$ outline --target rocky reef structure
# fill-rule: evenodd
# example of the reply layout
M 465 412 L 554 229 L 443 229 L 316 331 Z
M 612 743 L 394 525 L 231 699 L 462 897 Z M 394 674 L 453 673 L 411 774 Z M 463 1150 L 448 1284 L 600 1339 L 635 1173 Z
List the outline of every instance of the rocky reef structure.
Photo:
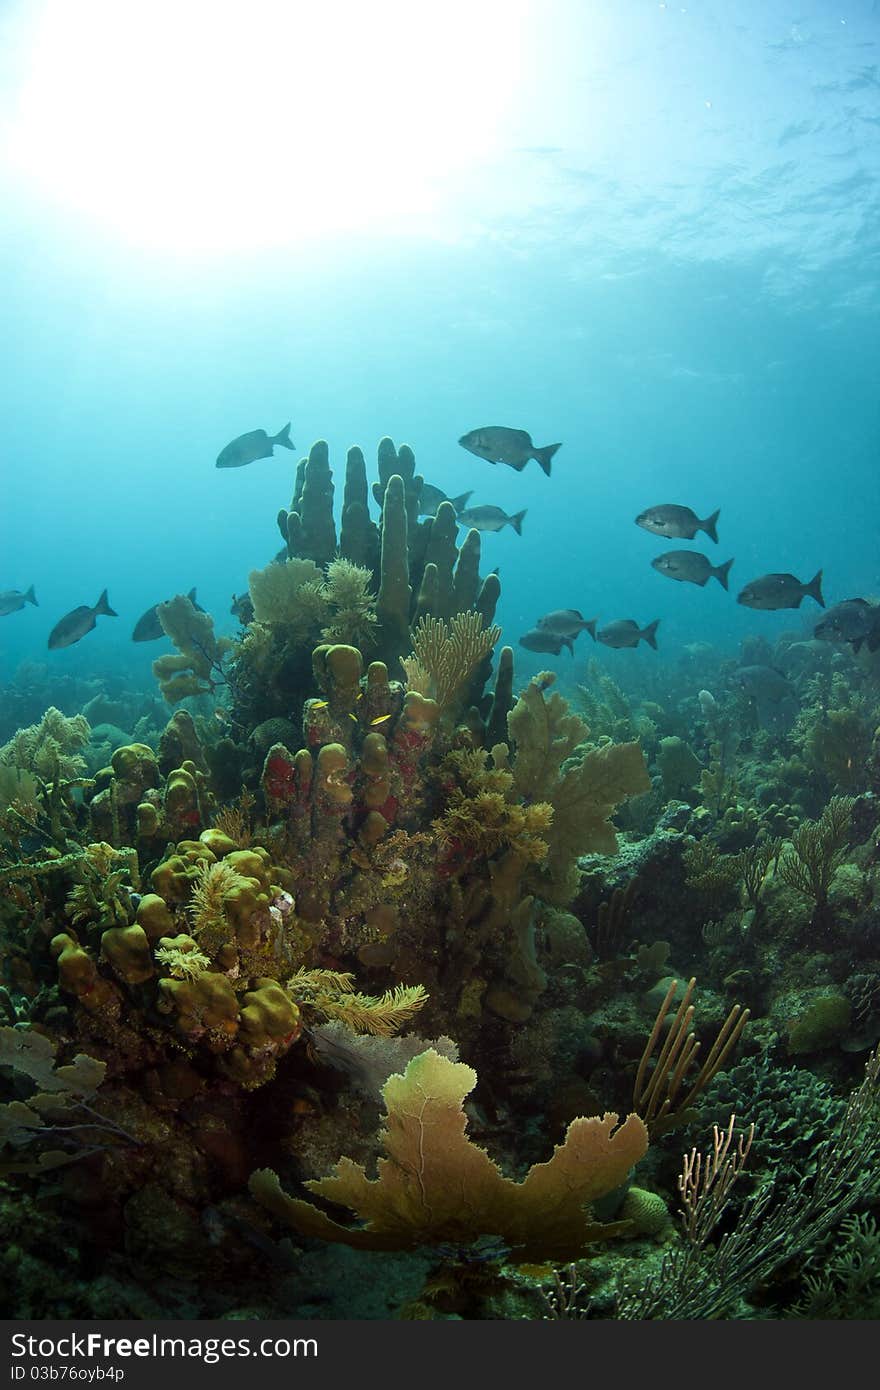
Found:
M 33 1181 L 59 1158 L 91 1191 L 96 1183 L 117 1222 L 144 1230 L 144 1175 L 191 1229 L 205 1203 L 241 1203 L 249 1173 L 268 1161 L 288 1182 L 348 1159 L 343 1116 L 379 1103 L 379 1077 L 387 1078 L 388 1144 L 414 1086 L 436 1093 L 446 1139 L 437 1131 L 437 1181 L 472 1187 L 471 1218 L 420 1222 L 411 1201 L 380 1181 L 373 1207 L 379 1233 L 403 1200 L 411 1228 L 398 1247 L 499 1236 L 524 1257 L 572 1256 L 629 1225 L 592 1219 L 585 1204 L 621 1185 L 648 1143 L 642 1121 L 574 1117 L 556 1157 L 518 1185 L 465 1136 L 462 1103 L 481 1072 L 498 1098 L 507 1089 L 494 1060 L 536 1010 L 549 980 L 537 946 L 550 913 L 561 919 L 579 883 L 578 854 L 615 851 L 614 808 L 650 786 L 639 742 L 590 744 L 588 729 L 543 676 L 515 696 L 512 650 L 498 647 L 498 575 L 480 579 L 480 533 L 469 531 L 460 546 L 453 506 L 418 521 L 420 485 L 411 449 L 379 445 L 378 521 L 372 520 L 363 455 L 349 450 L 338 536 L 327 446 L 318 442 L 299 466 L 292 505 L 278 517 L 286 547 L 274 561 L 250 575 L 251 617 L 237 640 L 215 635 L 213 619 L 181 595 L 158 606 L 159 621 L 176 650 L 153 663 L 162 696 L 175 710 L 157 740 L 119 745 L 92 777 L 81 777 L 77 749 L 88 737 L 88 724 L 52 712 L 3 750 L 5 802 L 0 872 L 14 888 L 15 905 L 4 912 L 3 949 L 8 1033 L 41 1040 L 59 1075 L 83 1076 L 68 1108 L 90 1106 L 85 1124 L 58 1115 L 58 1150 L 47 1149 L 38 1089 L 50 1075 L 8 1048 L 15 1095 L 2 1110 L 5 1171 Z M 442 1038 L 451 1033 L 474 1067 L 452 1060 Z M 364 1160 L 381 1142 L 359 1125 Z M 222 724 L 203 717 L 206 698 L 222 711 Z M 149 1258 L 174 1261 L 158 1237 Z M 398 1037 L 418 1017 L 424 1038 Z M 554 1216 L 545 1203 L 555 1183 L 561 1204 Z M 343 1226 L 333 1238 L 362 1244 Z M 373 1075 L 367 1090 L 347 1078 Z
M 717 1121 L 722 1149 L 732 1110 L 741 1118 L 719 1160 L 778 1167 L 778 1147 L 759 1132 L 751 1151 L 744 1134 L 784 1113 L 780 1092 L 804 1093 L 784 1116 L 795 1159 L 783 1189 L 816 1175 L 847 1092 L 880 1034 L 876 676 L 803 654 L 791 682 L 802 703 L 794 726 L 766 729 L 708 653 L 633 694 L 592 663 L 570 702 L 548 671 L 519 686 L 497 622 L 498 575 L 480 576 L 480 533 L 460 533 L 451 504 L 419 521 L 421 480 L 412 449 L 382 440 L 372 489 L 361 450 L 348 450 L 339 512 L 327 445 L 319 441 L 299 464 L 277 557 L 251 573 L 240 634 L 228 638 L 182 594 L 156 610 L 173 648 L 153 665 L 168 722 L 94 749 L 87 719 L 52 708 L 0 748 L 0 1167 L 9 1194 L 37 1230 L 48 1170 L 62 1171 L 66 1241 L 146 1272 L 155 1287 L 212 1269 L 218 1302 L 196 1303 L 207 1315 L 239 1304 L 256 1247 L 288 1277 L 284 1228 L 299 1240 L 291 1290 L 268 1313 L 309 1306 L 307 1265 L 325 1245 L 420 1262 L 405 1316 L 538 1316 L 548 1303 L 539 1262 L 556 1262 L 556 1307 L 566 1306 L 565 1277 L 598 1315 L 634 1316 L 641 1305 L 610 1287 L 670 1244 L 669 1268 L 713 1278 L 714 1235 L 696 1249 L 673 1226 L 681 1142 L 703 1145 L 706 1120 Z M 857 726 L 860 765 L 847 762 L 846 743 Z M 855 1189 L 839 1190 L 842 1219 Z

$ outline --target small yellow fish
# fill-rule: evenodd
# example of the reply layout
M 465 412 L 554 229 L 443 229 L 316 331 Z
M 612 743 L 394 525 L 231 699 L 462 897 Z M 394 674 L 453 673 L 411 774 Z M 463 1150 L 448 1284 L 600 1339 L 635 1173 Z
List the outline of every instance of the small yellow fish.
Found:
M 377 717 L 370 721 L 370 727 L 374 728 L 383 724 L 391 718 L 390 712 L 385 714 Z
M 326 700 L 313 700 L 310 707 L 314 710 L 324 709 L 329 706 L 329 702 Z
M 355 722 L 359 722 L 356 715 L 353 713 L 349 712 L 348 716 L 351 720 Z

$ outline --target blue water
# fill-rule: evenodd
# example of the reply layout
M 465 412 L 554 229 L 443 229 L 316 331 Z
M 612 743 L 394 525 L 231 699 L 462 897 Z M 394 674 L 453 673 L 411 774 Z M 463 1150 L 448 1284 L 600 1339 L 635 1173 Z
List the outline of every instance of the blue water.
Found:
M 345 449 L 360 444 L 370 463 L 380 436 L 410 443 L 421 471 L 450 494 L 474 488 L 473 502 L 528 510 L 521 539 L 509 528 L 484 538 L 484 573 L 498 564 L 504 590 L 499 608 L 505 641 L 513 642 L 547 609 L 573 606 L 601 620 L 661 618 L 659 653 L 600 651 L 611 670 L 671 661 L 696 640 L 734 652 L 746 634 L 808 628 L 819 612 L 754 613 L 737 606 L 734 595 L 750 578 L 788 569 L 805 580 L 823 568 L 827 601 L 880 594 L 877 364 L 880 362 L 880 9 L 875 0 L 659 4 L 649 0 L 537 0 L 511 5 L 474 2 L 434 16 L 447 70 L 430 75 L 437 50 L 429 34 L 382 29 L 402 7 L 371 5 L 378 51 L 397 37 L 400 46 L 377 74 L 376 54 L 363 56 L 362 86 L 338 88 L 332 53 L 310 53 L 307 41 L 276 53 L 270 7 L 258 6 L 272 142 L 290 120 L 258 190 L 210 149 L 211 125 L 187 146 L 182 212 L 180 170 L 151 161 L 147 142 L 128 141 L 124 81 L 97 101 L 113 154 L 76 136 L 76 100 L 97 100 L 88 73 L 73 102 L 45 114 L 50 134 L 29 159 L 21 92 L 40 55 L 36 23 L 53 5 L 5 5 L 0 66 L 0 589 L 35 585 L 39 603 L 0 621 L 0 680 L 25 661 L 47 662 L 52 672 L 119 672 L 144 689 L 160 644 L 135 647 L 133 623 L 150 604 L 193 586 L 222 629 L 233 632 L 228 600 L 278 550 L 277 509 L 289 505 L 295 461 L 318 437 L 329 441 L 340 501 Z M 320 131 L 326 114 L 297 102 L 298 73 L 326 79 L 327 111 L 351 103 L 351 139 L 375 89 L 410 75 L 398 121 L 417 130 L 430 117 L 433 139 L 390 166 L 384 216 L 359 216 L 370 189 L 351 192 L 351 227 L 342 218 L 309 231 L 319 201 L 309 130 Z M 730 592 L 673 583 L 649 568 L 658 541 L 632 524 L 637 512 L 660 501 L 721 510 L 716 562 L 735 556 Z M 457 438 L 481 424 L 507 424 L 529 430 L 537 444 L 563 441 L 550 479 L 532 461 L 523 473 L 477 460 Z M 245 430 L 277 430 L 290 418 L 297 453 L 232 471 L 216 471 L 218 450 Z M 104 619 L 77 647 L 47 653 L 51 625 L 74 605 L 95 602 L 105 585 L 119 620 Z M 223 118 L 253 120 L 257 92 L 178 53 L 197 94 L 207 77 Z M 523 676 L 549 665 L 575 672 L 599 649 L 580 637 L 574 661 L 517 652 Z M 347 167 L 322 171 L 338 204 L 345 208 Z M 113 200 L 114 179 L 144 190 L 145 204 Z M 83 53 L 102 5 L 80 6 Z M 444 159 L 442 94 L 457 151 Z M 165 102 L 161 71 L 150 74 L 156 119 Z M 479 83 L 498 98 L 482 129 Z M 200 158 L 211 153 L 211 176 L 200 208 Z M 161 5 L 143 9 L 142 23 L 170 22 Z M 230 221 L 240 230 L 225 244 L 208 233 Z M 411 210 L 409 169 L 428 212 Z M 70 162 L 84 160 L 82 179 L 71 182 Z

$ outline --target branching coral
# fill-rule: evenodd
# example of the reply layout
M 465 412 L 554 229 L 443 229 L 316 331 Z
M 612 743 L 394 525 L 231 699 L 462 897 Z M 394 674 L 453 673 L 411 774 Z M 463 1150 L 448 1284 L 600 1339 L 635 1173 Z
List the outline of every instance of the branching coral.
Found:
M 553 819 L 553 807 L 544 801 L 525 805 L 516 798 L 513 773 L 505 765 L 495 766 L 486 750 L 455 749 L 448 754 L 441 769 L 441 776 L 452 774 L 458 783 L 447 794 L 443 815 L 432 822 L 442 848 L 489 858 L 503 848 L 511 848 L 528 863 L 542 863 L 549 849 L 546 836 Z
M 172 599 L 157 606 L 157 615 L 163 630 L 177 648 L 177 655 L 163 655 L 153 662 L 152 669 L 165 699 L 171 704 L 189 696 L 211 693 L 226 680 L 225 660 L 235 645 L 230 638 L 215 636 L 213 620 L 209 614 L 197 608 L 186 595 L 177 595 Z
M 574 1119 L 549 1162 L 533 1166 L 520 1184 L 505 1177 L 486 1152 L 468 1140 L 463 1102 L 478 1080 L 473 1070 L 430 1049 L 411 1060 L 403 1074 L 390 1077 L 383 1090 L 388 1119 L 380 1137 L 388 1157 L 379 1159 L 376 1180 L 369 1180 L 363 1167 L 343 1157 L 332 1176 L 305 1184 L 316 1196 L 350 1208 L 363 1223 L 356 1227 L 344 1227 L 310 1202 L 286 1196 L 272 1170 L 258 1170 L 250 1180 L 251 1194 L 281 1220 L 300 1233 L 365 1249 L 412 1249 L 441 1242 L 468 1245 L 484 1235 L 498 1236 L 520 1261 L 581 1258 L 589 1244 L 626 1230 L 626 1222 L 603 1225 L 593 1220 L 586 1205 L 618 1187 L 647 1149 L 647 1134 L 641 1120 L 632 1114 L 616 1130 L 617 1115 Z
M 88 722 L 82 714 L 67 718 L 54 706 L 47 709 L 39 723 L 19 730 L 12 739 L 0 748 L 0 764 L 29 773 L 45 781 L 58 779 L 69 780 L 79 777 L 85 771 L 86 763 L 80 752 L 88 743 L 91 732 Z
M 734 1004 L 720 1029 L 702 1065 L 694 1072 L 701 1045 L 691 1030 L 695 1010 L 690 1002 L 696 981 L 692 978 L 687 985 L 675 1015 L 667 1026 L 667 1018 L 675 997 L 678 982 L 673 980 L 659 1009 L 650 1035 L 643 1051 L 635 1081 L 633 1100 L 634 1110 L 642 1116 L 652 1136 L 663 1134 L 695 1119 L 694 1102 L 721 1069 L 739 1040 L 749 1018 L 749 1012 Z M 665 1026 L 665 1038 L 654 1056 Z
M 322 640 L 329 643 L 350 644 L 368 651 L 376 644 L 376 596 L 371 592 L 372 578 L 371 570 L 339 557 L 328 563 L 323 588 L 331 613 L 321 632 Z
M 226 916 L 225 908 L 232 898 L 246 886 L 247 880 L 225 858 L 212 862 L 203 861 L 195 865 L 191 896 L 186 909 L 192 925 L 193 936 L 211 943 L 215 949 L 229 936 L 229 923 Z
M 731 894 L 740 876 L 740 867 L 735 856 L 721 854 L 713 841 L 706 837 L 689 845 L 682 856 L 687 886 L 702 896 L 715 907 Z
M 161 938 L 166 944 L 160 944 L 154 954 L 156 963 L 164 968 L 174 979 L 193 979 L 208 970 L 211 964 L 210 958 L 201 951 L 194 940 L 184 935 L 180 935 L 175 938 Z
M 739 852 L 734 858 L 740 876 L 745 897 L 750 907 L 757 911 L 761 905 L 764 888 L 771 871 L 778 861 L 783 847 L 783 841 L 779 838 L 772 838 L 761 841 L 757 841 Z
M 876 707 L 866 696 L 855 691 L 848 676 L 836 672 L 830 679 L 820 674 L 807 683 L 804 705 L 793 734 L 807 767 L 831 789 L 843 792 L 858 792 L 867 786 L 867 767 L 873 730 L 876 724 Z
M 93 843 L 86 847 L 76 866 L 77 882 L 67 896 L 66 913 L 73 925 L 94 924 L 103 929 L 129 923 L 132 915 L 131 892 L 139 882 L 137 860 L 132 851 L 117 851 L 107 843 Z
M 617 850 L 617 837 L 610 818 L 619 802 L 652 788 L 640 744 L 634 743 L 578 747 L 588 731 L 581 721 L 569 713 L 567 703 L 556 693 L 547 698 L 539 682 L 531 681 L 507 719 L 515 748 L 513 767 L 515 785 L 523 798 L 539 798 L 553 805 L 553 819 L 547 831 L 548 854 L 545 866 L 533 875 L 534 892 L 560 906 L 570 902 L 578 887 L 577 856 L 591 852 L 611 854 Z
M 591 939 L 597 959 L 604 961 L 611 960 L 619 955 L 625 938 L 629 935 L 631 928 L 633 901 L 639 886 L 638 878 L 631 878 L 624 888 L 618 887 L 613 890 L 609 899 L 599 905 L 596 916 L 596 925 Z
M 355 992 L 353 975 L 327 970 L 301 970 L 288 981 L 286 988 L 297 1003 L 317 1018 L 344 1023 L 352 1032 L 384 1037 L 390 1037 L 415 1016 L 427 1001 L 428 996 L 422 986 L 398 986 L 377 997 Z
M 320 635 L 323 641 L 369 645 L 375 642 L 376 614 L 376 598 L 371 591 L 372 575 L 370 570 L 341 557 L 331 560 L 324 572 L 313 560 L 295 557 L 284 561 L 271 563 L 263 569 L 252 571 L 249 577 L 249 590 L 254 610 L 254 620 L 271 628 L 282 628 L 287 640 L 312 641 Z
M 822 912 L 827 905 L 828 893 L 834 873 L 844 857 L 850 826 L 854 798 L 843 796 L 831 797 L 818 821 L 806 821 L 792 834 L 790 847 L 783 852 L 778 862 L 778 873 L 783 882 L 813 901 L 818 911 Z
M 729 1316 L 742 1298 L 758 1285 L 769 1285 L 776 1270 L 811 1255 L 862 1199 L 877 1194 L 876 1164 L 880 1155 L 880 1128 L 877 1123 L 880 1096 L 880 1059 L 875 1051 L 868 1060 L 862 1085 L 852 1093 L 840 1123 L 816 1146 L 811 1173 L 778 1198 L 772 1181 L 763 1184 L 744 1202 L 735 1225 L 718 1238 L 718 1228 L 728 1206 L 729 1185 L 716 1203 L 710 1187 L 700 1219 L 695 1225 L 684 1211 L 684 1242 L 666 1252 L 660 1268 L 637 1286 L 621 1288 L 616 1315 L 624 1319 L 709 1319 Z M 687 1157 L 681 1182 L 687 1183 Z
M 426 616 L 421 618 L 412 632 L 413 654 L 403 661 L 409 687 L 435 700 L 442 712 L 454 711 L 457 699 L 479 663 L 492 651 L 501 634 L 501 629 L 494 624 L 485 628 L 481 614 L 470 611 L 456 614 L 448 620 Z

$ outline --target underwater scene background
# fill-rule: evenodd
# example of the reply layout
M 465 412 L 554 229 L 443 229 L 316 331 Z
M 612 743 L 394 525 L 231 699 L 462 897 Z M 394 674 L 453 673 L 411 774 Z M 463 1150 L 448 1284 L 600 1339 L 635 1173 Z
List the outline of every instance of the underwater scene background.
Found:
M 8 1317 L 785 1318 L 877 1317 L 880 982 L 880 588 L 878 476 L 880 18 L 876 3 L 544 3 L 342 6 L 109 5 L 7 4 L 0 14 L 0 289 L 3 305 L 0 620 L 0 1307 Z

